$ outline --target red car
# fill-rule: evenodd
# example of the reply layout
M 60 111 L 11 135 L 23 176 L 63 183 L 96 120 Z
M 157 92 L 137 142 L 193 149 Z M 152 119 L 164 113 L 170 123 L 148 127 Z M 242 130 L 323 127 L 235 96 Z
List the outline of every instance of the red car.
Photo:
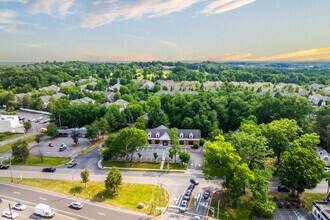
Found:
M 50 147 L 54 147 L 54 146 L 50 141 L 49 146 Z

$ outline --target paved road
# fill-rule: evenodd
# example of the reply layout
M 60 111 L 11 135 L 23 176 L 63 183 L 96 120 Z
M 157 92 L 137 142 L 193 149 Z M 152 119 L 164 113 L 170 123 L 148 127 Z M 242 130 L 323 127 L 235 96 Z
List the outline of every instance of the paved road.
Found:
M 34 206 L 39 203 L 44 203 L 50 205 L 52 209 L 56 212 L 68 217 L 65 219 L 70 219 L 69 216 L 74 218 L 88 220 L 92 219 L 105 220 L 111 219 L 112 220 L 129 220 L 148 219 L 144 214 L 127 210 L 125 210 L 101 204 L 80 200 L 76 198 L 51 192 L 51 193 L 40 189 L 7 183 L 0 182 L 0 194 L 3 198 L 8 199 L 12 201 L 19 201 L 27 204 L 31 206 Z M 73 201 L 81 201 L 84 205 L 83 209 L 79 210 L 74 210 L 69 208 L 68 205 Z

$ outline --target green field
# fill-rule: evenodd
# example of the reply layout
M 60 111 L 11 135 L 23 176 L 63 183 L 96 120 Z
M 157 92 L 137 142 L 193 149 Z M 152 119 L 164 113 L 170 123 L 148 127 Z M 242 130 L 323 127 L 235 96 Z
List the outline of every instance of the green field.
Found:
M 13 138 L 20 137 L 18 136 L 23 136 L 24 134 L 9 133 L 0 133 L 0 136 L 4 136 L 1 138 L 1 141 L 7 140 Z
M 89 199 L 93 201 L 101 202 L 115 206 L 132 210 L 149 213 L 151 209 L 152 205 L 158 206 L 159 196 L 161 196 L 161 207 L 165 207 L 168 203 L 169 199 L 169 195 L 167 191 L 155 185 L 147 184 L 139 184 L 123 183 L 119 190 L 116 194 L 112 195 L 107 194 L 104 189 L 104 182 L 88 182 L 86 189 L 84 184 L 80 180 L 74 181 L 74 189 L 72 185 L 72 181 L 64 180 L 57 180 L 28 178 L 22 179 L 22 181 L 18 178 L 14 178 L 14 182 L 25 185 L 31 186 L 48 190 L 72 196 L 75 192 L 75 196 L 80 198 Z M 142 210 L 137 209 L 137 205 L 141 202 L 146 205 L 148 205 L 148 209 Z M 10 178 L 5 177 L 1 177 L 0 180 L 3 181 L 10 181 Z
M 25 164 L 23 162 L 19 162 L 14 160 L 11 161 L 12 165 L 16 165 L 33 166 L 58 166 L 66 164 L 71 160 L 71 158 L 53 157 L 43 157 L 43 162 L 40 156 L 29 156 L 29 157 Z M 8 164 L 10 163 L 9 159 L 4 160 L 4 164 Z

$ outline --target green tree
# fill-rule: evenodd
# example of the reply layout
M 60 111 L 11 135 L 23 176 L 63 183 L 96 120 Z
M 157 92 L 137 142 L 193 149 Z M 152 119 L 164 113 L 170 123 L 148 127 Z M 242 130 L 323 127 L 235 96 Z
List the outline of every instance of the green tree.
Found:
M 89 139 L 92 140 L 96 138 L 97 138 L 99 131 L 99 129 L 96 123 L 92 123 L 91 125 L 86 125 L 86 132 L 87 132 L 85 136 Z
M 118 191 L 119 186 L 122 184 L 122 175 L 119 170 L 115 167 L 112 167 L 105 181 L 105 188 L 108 193 L 112 194 Z
M 41 141 L 41 136 L 43 135 L 37 134 L 35 138 L 36 143 L 39 144 Z
M 24 122 L 23 126 L 24 126 L 26 132 L 27 132 L 31 129 L 32 125 L 32 123 L 28 121 L 29 122 Z
M 142 130 L 133 127 L 131 128 L 125 128 L 119 131 L 117 135 L 109 137 L 107 141 L 106 140 L 106 145 L 109 149 L 109 150 L 113 152 L 113 156 L 119 156 L 121 157 L 126 156 L 126 157 L 130 162 L 130 164 L 132 164 L 133 156 L 134 153 L 138 147 L 143 147 L 147 145 L 148 143 L 148 138 L 146 132 Z
M 297 192 L 299 197 L 300 192 L 301 194 L 306 189 L 311 189 L 315 188 L 322 179 L 324 175 L 324 169 L 325 163 L 323 160 L 319 159 L 315 151 L 314 152 L 309 149 L 304 148 L 299 146 L 292 149 L 292 150 L 284 152 L 279 165 L 278 173 L 280 180 L 281 184 L 291 189 L 293 196 Z
M 264 126 L 262 126 L 263 128 L 263 133 L 266 138 L 267 138 L 269 145 L 273 150 L 277 157 L 277 164 L 279 164 L 280 159 L 282 152 L 288 150 L 290 141 L 291 141 L 297 138 L 298 134 L 298 133 L 302 132 L 302 129 L 298 126 L 296 121 L 295 120 L 285 119 L 281 119 L 279 120 L 275 120 L 268 124 Z
M 185 164 L 189 162 L 190 158 L 190 154 L 186 151 L 180 151 L 179 153 L 179 157 L 182 163 L 186 163 Z
M 87 183 L 89 180 L 89 171 L 86 169 L 84 169 L 80 174 L 81 178 L 83 183 L 85 183 L 85 189 L 87 184 Z
M 47 125 L 47 131 L 45 133 L 46 135 L 51 137 L 54 138 L 59 135 L 58 129 L 56 125 L 57 124 L 52 123 L 49 123 L 48 127 Z
M 0 141 L 2 141 L 4 137 L 8 136 L 7 135 L 3 133 L 0 133 Z
M 330 149 L 330 105 L 325 105 L 327 106 L 320 107 L 316 112 L 316 117 L 315 121 L 314 130 L 316 132 L 320 135 L 321 146 L 322 146 L 329 151 Z
M 12 147 L 12 155 L 14 159 L 14 160 L 23 162 L 25 163 L 28 158 L 30 153 L 28 147 L 28 143 L 24 140 L 19 140 L 13 143 L 11 149 Z
M 170 131 L 171 149 L 170 147 L 169 153 L 174 156 L 171 156 L 175 158 L 175 164 L 176 162 L 176 155 L 181 151 L 180 140 L 178 134 L 178 129 L 176 128 L 171 128 Z

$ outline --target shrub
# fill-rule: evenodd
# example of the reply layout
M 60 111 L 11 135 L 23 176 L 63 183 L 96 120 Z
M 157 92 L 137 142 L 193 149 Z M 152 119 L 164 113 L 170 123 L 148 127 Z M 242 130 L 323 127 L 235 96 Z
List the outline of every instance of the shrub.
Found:
M 205 139 L 201 138 L 200 141 L 199 145 L 202 147 L 202 145 L 203 147 L 205 143 Z
M 265 218 L 270 218 L 272 217 L 274 212 L 276 208 L 276 206 L 274 202 L 267 200 L 265 201 L 256 201 L 254 207 L 254 215 L 258 217 Z
M 199 147 L 198 143 L 194 143 L 192 147 L 194 149 L 198 149 Z

